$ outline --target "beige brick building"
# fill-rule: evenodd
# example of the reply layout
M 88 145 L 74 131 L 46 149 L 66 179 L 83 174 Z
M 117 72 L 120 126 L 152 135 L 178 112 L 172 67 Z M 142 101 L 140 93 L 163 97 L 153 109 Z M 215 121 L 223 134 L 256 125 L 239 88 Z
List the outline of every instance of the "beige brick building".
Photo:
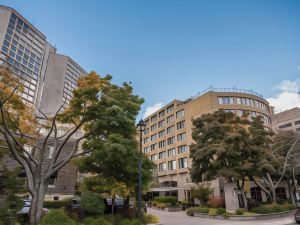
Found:
M 291 109 L 272 115 L 272 127 L 274 131 L 283 130 L 289 130 L 300 131 L 300 108 L 296 107 Z
M 220 89 L 210 88 L 201 93 L 184 101 L 174 100 L 146 118 L 145 119 L 147 126 L 144 133 L 143 140 L 143 152 L 156 164 L 156 169 L 154 172 L 154 176 L 157 183 L 155 188 L 152 188 L 149 193 L 149 197 L 168 195 L 178 196 L 181 201 L 190 199 L 190 188 L 194 185 L 189 175 L 189 169 L 191 166 L 191 160 L 189 157 L 189 146 L 193 141 L 191 136 L 193 127 L 191 119 L 199 117 L 206 113 L 212 113 L 220 109 L 233 112 L 238 115 L 242 115 L 247 112 L 252 117 L 262 115 L 266 127 L 272 129 L 271 120 L 272 109 L 267 101 L 260 95 L 251 91 L 236 89 Z M 210 183 L 214 190 L 214 196 L 224 196 L 224 188 L 220 178 Z

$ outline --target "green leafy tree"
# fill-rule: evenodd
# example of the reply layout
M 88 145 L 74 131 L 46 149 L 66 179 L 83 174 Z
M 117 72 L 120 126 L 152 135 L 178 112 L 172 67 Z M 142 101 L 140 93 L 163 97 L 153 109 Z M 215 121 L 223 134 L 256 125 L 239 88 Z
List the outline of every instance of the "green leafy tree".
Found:
M 80 206 L 84 212 L 90 215 L 100 215 L 104 213 L 105 205 L 103 199 L 100 194 L 91 192 L 84 192 L 80 200 Z
M 198 199 L 201 203 L 202 204 L 206 204 L 209 199 L 211 194 L 213 191 L 210 187 L 210 185 L 201 184 L 194 187 L 192 187 L 191 192 L 192 197 Z
M 94 72 L 78 79 L 77 87 L 72 94 L 74 96 L 66 110 L 61 110 L 66 106 L 64 102 L 53 117 L 45 114 L 39 109 L 39 120 L 34 113 L 34 109 L 23 102 L 19 94 L 22 90 L 20 83 L 17 78 L 13 76 L 9 70 L 5 68 L 0 68 L 0 134 L 4 139 L 5 146 L 17 161 L 24 169 L 26 173 L 28 191 L 32 197 L 32 201 L 30 209 L 30 224 L 34 225 L 40 222 L 44 199 L 50 178 L 73 159 L 79 156 L 84 157 L 95 149 L 99 149 L 97 141 L 103 147 L 104 142 L 108 146 L 104 140 L 109 140 L 111 150 L 120 149 L 114 146 L 119 146 L 125 143 L 132 147 L 137 144 L 132 140 L 133 134 L 135 117 L 143 100 L 133 93 L 131 85 L 126 83 L 120 86 L 112 84 L 110 76 L 101 77 Z M 64 147 L 72 138 L 73 149 L 64 158 L 60 157 Z M 54 146 L 52 159 L 48 161 L 46 149 L 50 142 Z M 65 135 L 60 135 L 59 130 L 61 126 L 67 129 Z M 88 140 L 82 147 L 82 151 L 78 152 L 79 147 L 84 140 Z M 28 152 L 25 147 L 25 144 L 31 147 L 32 151 Z M 132 148 L 132 152 L 127 152 L 130 156 L 136 148 Z M 47 131 L 42 134 L 39 132 L 42 130 Z M 83 133 L 77 137 L 78 133 Z M 119 140 L 115 144 L 114 140 Z M 128 147 L 123 147 L 124 151 Z M 118 164 L 114 165 L 117 169 Z
M 9 171 L 4 167 L 2 174 L 0 191 L 1 199 L 2 199 L 0 207 L 0 224 L 9 225 L 15 224 L 16 215 L 19 210 L 23 207 L 23 203 L 22 199 L 18 196 L 18 194 L 22 194 L 26 192 L 25 185 L 25 180 L 19 176 L 20 172 L 20 169 L 18 168 L 13 171 Z
M 247 115 L 240 117 L 232 113 L 227 113 L 221 110 L 210 114 L 206 114 L 199 118 L 193 121 L 194 129 L 192 135 L 195 143 L 190 146 L 190 156 L 193 160 L 191 172 L 191 176 L 194 181 L 198 182 L 211 180 L 221 176 L 227 180 L 233 182 L 241 192 L 245 209 L 247 209 L 247 204 L 244 185 L 250 175 L 256 174 L 255 159 L 263 156 L 268 150 L 269 136 L 273 134 L 266 130 L 260 117 L 249 119 Z
M 99 120 L 99 127 L 102 127 L 92 133 L 84 144 L 84 148 L 93 150 L 90 155 L 76 160 L 81 172 L 93 174 L 97 176 L 88 179 L 94 180 L 94 185 L 105 181 L 106 185 L 103 186 L 111 192 L 109 193 L 105 192 L 110 196 L 114 196 L 113 191 L 116 188 L 125 185 L 127 189 L 134 191 L 137 189 L 138 168 L 139 156 L 139 151 L 136 138 L 137 136 L 135 123 L 137 115 L 140 109 L 140 105 L 144 101 L 137 96 L 132 95 L 132 87 L 125 83 L 122 89 L 121 89 L 116 86 L 111 87 L 111 89 L 115 89 L 115 91 L 110 90 L 112 94 L 111 98 L 106 98 L 103 107 L 111 110 L 98 110 L 98 117 L 103 119 Z M 144 187 L 147 186 L 152 179 L 151 169 L 153 168 L 153 164 L 144 154 L 142 157 L 142 179 Z M 118 102 L 113 99 L 118 99 Z

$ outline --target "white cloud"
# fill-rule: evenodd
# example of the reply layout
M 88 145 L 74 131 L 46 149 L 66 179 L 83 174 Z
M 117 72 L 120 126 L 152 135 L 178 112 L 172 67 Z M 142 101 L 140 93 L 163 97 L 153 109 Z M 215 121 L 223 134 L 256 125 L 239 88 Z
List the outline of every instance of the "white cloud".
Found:
M 274 88 L 282 91 L 278 94 L 274 96 L 276 97 L 271 98 L 267 98 L 267 101 L 269 101 L 270 105 L 275 107 L 275 111 L 276 113 L 296 107 L 300 107 L 300 97 L 298 91 L 299 91 L 299 87 L 297 81 L 284 80 L 277 86 Z
M 163 107 L 163 103 L 157 103 L 151 106 L 148 106 L 146 109 L 144 115 L 143 113 L 143 118 L 145 118 L 158 110 Z

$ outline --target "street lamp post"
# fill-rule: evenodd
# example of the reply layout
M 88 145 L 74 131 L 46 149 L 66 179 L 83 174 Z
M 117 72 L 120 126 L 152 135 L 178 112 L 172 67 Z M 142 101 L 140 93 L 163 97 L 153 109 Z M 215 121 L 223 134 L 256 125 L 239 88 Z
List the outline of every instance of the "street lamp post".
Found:
M 137 125 L 138 130 L 140 133 L 140 145 L 139 164 L 139 169 L 138 186 L 138 218 L 141 219 L 141 215 L 142 199 L 142 134 L 146 126 L 146 123 L 141 119 Z

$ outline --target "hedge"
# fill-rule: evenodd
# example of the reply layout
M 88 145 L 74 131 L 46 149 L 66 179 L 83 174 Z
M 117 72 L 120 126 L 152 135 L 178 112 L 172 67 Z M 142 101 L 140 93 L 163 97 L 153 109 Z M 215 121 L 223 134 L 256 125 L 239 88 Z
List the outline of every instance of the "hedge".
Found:
M 167 196 L 163 197 L 156 197 L 154 200 L 155 202 L 160 203 L 164 203 L 172 205 L 176 205 L 177 201 L 178 203 L 177 197 Z
M 71 203 L 72 199 L 66 199 L 64 200 L 58 200 L 48 201 L 44 201 L 44 203 L 43 207 L 46 208 L 51 209 L 49 208 L 54 208 L 56 209 L 64 207 L 70 203 Z

